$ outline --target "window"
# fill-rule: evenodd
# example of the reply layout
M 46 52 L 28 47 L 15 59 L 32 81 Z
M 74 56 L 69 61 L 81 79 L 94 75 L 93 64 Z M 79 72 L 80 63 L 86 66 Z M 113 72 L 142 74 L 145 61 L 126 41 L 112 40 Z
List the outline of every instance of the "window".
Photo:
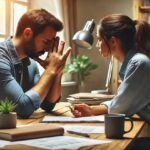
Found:
M 8 37 L 8 36 L 13 35 L 15 34 L 15 30 L 16 30 L 17 23 L 22 14 L 26 12 L 28 10 L 28 6 L 29 0 L 0 0 L 0 18 L 1 22 L 0 33 L 0 41 L 2 41 Z

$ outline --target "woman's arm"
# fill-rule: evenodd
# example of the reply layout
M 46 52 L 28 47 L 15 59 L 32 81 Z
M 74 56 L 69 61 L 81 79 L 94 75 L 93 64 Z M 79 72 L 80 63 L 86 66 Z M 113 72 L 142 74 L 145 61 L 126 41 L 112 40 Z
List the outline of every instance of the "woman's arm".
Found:
M 108 113 L 107 109 L 108 108 L 104 105 L 90 106 L 86 104 L 75 104 L 71 107 L 71 111 L 75 117 L 87 116 L 91 116 L 104 114 Z

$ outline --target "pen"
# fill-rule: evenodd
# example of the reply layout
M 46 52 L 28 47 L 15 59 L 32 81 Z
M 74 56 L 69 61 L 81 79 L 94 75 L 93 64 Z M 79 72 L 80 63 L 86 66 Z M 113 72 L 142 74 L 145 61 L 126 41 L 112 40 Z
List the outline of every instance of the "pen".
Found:
M 69 105 L 70 106 L 65 106 L 67 107 L 71 110 L 69 111 L 72 111 L 72 107 Z
M 90 137 L 90 135 L 86 133 L 82 133 L 74 131 L 67 130 L 68 133 L 74 134 L 86 137 Z
M 72 108 L 71 105 L 67 105 L 66 108 L 67 106 L 70 110 Z

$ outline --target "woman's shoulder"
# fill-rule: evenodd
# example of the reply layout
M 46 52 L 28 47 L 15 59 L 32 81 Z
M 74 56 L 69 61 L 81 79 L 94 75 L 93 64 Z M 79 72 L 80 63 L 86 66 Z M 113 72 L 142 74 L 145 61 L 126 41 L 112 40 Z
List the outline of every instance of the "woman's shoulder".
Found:
M 130 63 L 135 64 L 139 66 L 144 66 L 142 67 L 146 66 L 150 67 L 150 58 L 146 55 L 141 53 L 137 53 L 131 58 Z
M 133 61 L 144 62 L 150 62 L 150 57 L 144 54 L 140 53 L 136 53 L 132 58 L 131 60 Z

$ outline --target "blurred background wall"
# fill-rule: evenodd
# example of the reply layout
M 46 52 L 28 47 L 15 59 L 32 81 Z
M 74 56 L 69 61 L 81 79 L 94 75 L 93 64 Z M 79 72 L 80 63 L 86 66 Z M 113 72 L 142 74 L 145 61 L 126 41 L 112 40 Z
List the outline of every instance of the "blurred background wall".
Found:
M 130 16 L 132 19 L 133 13 L 133 1 L 131 0 L 76 0 L 76 15 L 75 19 L 76 23 L 76 31 L 81 30 L 85 24 L 87 20 L 89 20 L 94 19 L 97 24 L 101 18 L 107 15 L 114 13 L 121 13 Z M 96 41 L 96 37 L 94 42 L 92 50 L 87 50 L 76 47 L 73 51 L 78 55 L 85 55 L 89 56 L 92 62 L 98 64 L 98 68 L 96 70 L 92 71 L 91 75 L 87 76 L 85 82 L 85 91 L 88 92 L 92 90 L 94 90 L 105 89 L 105 85 L 108 68 L 109 60 L 100 56 L 98 51 L 95 46 L 97 39 Z M 52 0 L 31 0 L 30 3 L 30 8 L 44 8 L 51 12 L 52 13 L 57 16 L 58 15 L 53 12 L 55 12 L 55 8 L 50 4 L 54 1 Z M 63 95 L 62 99 L 66 100 L 65 99 L 68 95 L 69 94 L 77 92 L 77 84 L 73 83 L 69 84 L 61 84 L 63 85 L 63 89 L 62 93 Z M 55 2 L 58 0 L 54 0 Z

